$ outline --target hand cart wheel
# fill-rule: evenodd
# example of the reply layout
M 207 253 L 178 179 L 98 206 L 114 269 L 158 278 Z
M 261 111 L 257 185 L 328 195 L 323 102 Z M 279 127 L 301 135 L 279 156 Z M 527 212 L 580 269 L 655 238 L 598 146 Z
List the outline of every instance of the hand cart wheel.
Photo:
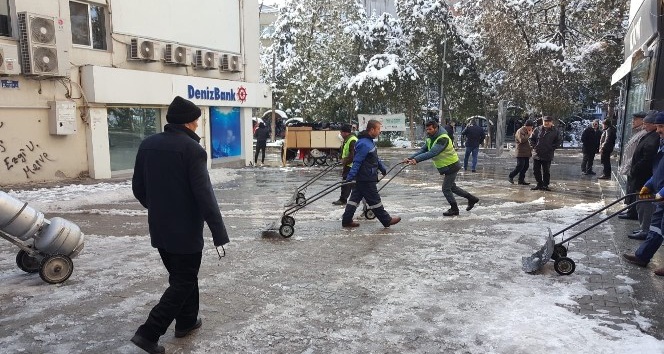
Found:
M 48 256 L 42 260 L 39 271 L 40 277 L 46 282 L 52 284 L 62 283 L 69 278 L 73 271 L 73 262 L 68 256 L 57 254 Z
M 561 245 L 555 245 L 554 248 L 553 253 L 551 257 L 554 260 L 558 259 L 562 257 L 566 257 L 567 255 L 567 249 L 565 246 Z
M 565 257 L 561 257 L 554 261 L 554 269 L 558 274 L 563 275 L 568 275 L 572 274 L 575 270 L 575 263 L 572 259 Z
M 294 228 L 292 225 L 282 224 L 279 230 L 280 235 L 285 238 L 287 238 L 291 237 L 294 233 Z
M 303 162 L 305 166 L 313 166 L 315 163 L 315 158 L 309 153 L 303 158 Z
M 365 218 L 371 220 L 377 217 L 375 215 L 374 213 L 371 209 L 367 209 L 364 213 Z
M 35 273 L 39 272 L 40 266 L 40 259 L 30 256 L 25 250 L 20 250 L 16 257 L 16 263 L 19 268 L 25 272 L 30 273 Z
M 295 220 L 292 216 L 286 215 L 282 217 L 281 221 L 282 225 L 287 225 L 294 226 L 295 222 Z

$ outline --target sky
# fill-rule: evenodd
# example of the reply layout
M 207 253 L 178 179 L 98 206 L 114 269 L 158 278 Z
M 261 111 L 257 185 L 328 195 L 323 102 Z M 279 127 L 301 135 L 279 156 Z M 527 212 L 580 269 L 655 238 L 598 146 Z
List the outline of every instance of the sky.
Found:
M 467 213 L 459 217 L 478 221 L 476 229 L 470 230 L 476 242 L 470 242 L 459 234 L 436 241 L 446 254 L 437 256 L 428 249 L 405 250 L 402 256 L 408 265 L 403 269 L 391 269 L 394 280 L 387 288 L 378 289 L 370 281 L 379 273 L 381 260 L 377 258 L 370 268 L 339 270 L 343 278 L 367 277 L 367 292 L 387 291 L 388 303 L 372 310 L 371 322 L 363 325 L 365 333 L 346 331 L 334 333 L 303 333 L 304 336 L 320 336 L 347 343 L 349 351 L 362 352 L 368 348 L 353 346 L 353 339 L 373 335 L 376 342 L 398 340 L 401 334 L 409 332 L 414 312 L 425 310 L 428 302 L 444 308 L 447 317 L 429 319 L 439 327 L 452 324 L 453 339 L 468 343 L 468 353 L 541 353 L 568 352 L 596 354 L 637 352 L 641 354 L 664 353 L 664 343 L 642 332 L 633 325 L 623 324 L 620 330 L 605 326 L 603 318 L 586 318 L 575 314 L 560 305 L 576 305 L 575 297 L 598 294 L 604 290 L 588 291 L 584 275 L 598 271 L 577 263 L 576 275 L 561 278 L 550 270 L 537 277 L 520 272 L 510 256 L 532 252 L 532 248 L 517 243 L 518 236 L 498 237 L 494 234 L 501 230 L 507 235 L 524 234 L 538 242 L 543 226 L 557 227 L 562 220 L 578 219 L 601 204 L 594 203 L 550 210 L 530 214 L 522 213 L 525 208 L 543 206 L 546 202 L 543 197 L 524 203 L 509 202 L 481 207 L 481 213 Z M 158 278 L 163 276 L 149 242 L 132 237 L 109 237 L 91 234 L 86 236 L 86 248 L 76 261 L 75 279 L 54 292 L 47 286 L 35 286 L 39 279 L 31 279 L 15 269 L 13 257 L 14 247 L 5 243 L 0 246 L 0 297 L 12 302 L 26 301 L 25 311 L 18 315 L 0 318 L 0 328 L 38 316 L 40 312 L 92 296 L 102 297 L 111 290 L 123 293 L 123 299 L 117 308 L 100 309 L 100 318 L 129 316 L 130 322 L 143 315 L 134 313 L 134 309 L 158 298 L 158 288 L 151 294 L 136 293 L 131 286 L 146 276 Z M 13 196 L 45 212 L 65 214 L 81 212 L 80 207 L 91 202 L 98 204 L 117 202 L 131 197 L 131 184 L 127 183 L 100 183 L 8 192 Z M 276 301 L 267 313 L 258 314 L 253 324 L 230 337 L 220 338 L 196 338 L 196 353 L 208 352 L 212 348 L 244 348 L 248 352 L 261 349 L 248 347 L 245 339 L 257 333 L 269 333 L 277 328 L 295 328 L 300 320 L 295 313 L 317 314 L 316 299 L 300 298 L 284 284 L 272 284 L 273 289 L 283 287 L 289 301 Z M 67 353 L 66 338 L 51 338 L 48 329 L 64 320 L 58 316 L 44 323 L 30 323 L 28 330 L 38 333 L 34 340 L 59 344 L 51 348 L 53 353 Z M 315 223 L 340 219 L 342 209 L 332 211 L 325 205 L 304 210 L 301 215 Z M 229 169 L 212 169 L 211 178 L 214 184 L 235 181 L 242 176 Z M 84 211 L 90 214 L 144 216 L 146 211 L 129 208 Z M 442 217 L 425 216 L 437 205 L 423 205 L 422 215 L 408 220 L 413 223 L 439 223 Z M 456 266 L 441 273 L 428 267 L 438 261 L 438 257 L 453 258 Z M 15 353 L 21 350 L 20 343 L 11 337 L 0 337 L 0 346 Z M 99 269 L 96 259 L 105 254 L 112 254 L 115 260 L 112 269 Z M 258 203 L 251 206 L 256 217 L 270 215 L 270 203 Z M 221 206 L 225 216 L 236 217 L 246 214 L 246 210 Z M 481 262 L 486 251 L 502 257 L 490 257 L 491 271 L 474 263 Z M 411 207 L 398 201 L 390 200 L 390 209 L 398 214 Z M 301 227 L 292 240 L 308 241 L 317 236 L 305 233 Z M 408 232 L 408 237 L 430 239 L 426 231 L 415 229 Z M 233 248 L 257 241 L 252 237 L 233 239 Z M 214 283 L 224 280 L 223 275 L 206 274 L 204 282 Z M 342 317 L 350 326 L 361 318 L 352 313 Z M 440 186 L 423 183 L 409 187 L 438 190 Z M 66 323 L 73 331 L 80 327 L 85 319 Z M 7 293 L 31 294 L 25 298 L 6 299 Z M 636 319 L 643 328 L 650 326 L 648 319 L 637 315 Z M 617 259 L 615 254 L 603 252 L 590 256 Z M 506 281 L 494 278 L 499 271 L 512 277 Z M 403 329 L 393 322 L 396 317 L 404 320 Z M 637 282 L 622 277 L 627 287 Z M 0 303 L 0 312 L 4 310 L 11 303 Z M 481 221 L 489 221 L 491 228 L 481 226 Z M 432 288 L 441 288 L 441 293 L 429 293 Z M 570 257 L 578 259 L 582 256 L 571 251 Z M 479 188 L 466 180 L 465 187 Z M 522 220 L 514 224 L 515 212 Z M 345 237 L 341 235 L 328 242 L 335 242 Z M 387 322 L 392 331 L 383 332 Z M 427 259 L 427 265 L 415 263 Z M 342 284 L 326 284 L 333 288 Z M 280 169 L 284 174 L 291 169 Z

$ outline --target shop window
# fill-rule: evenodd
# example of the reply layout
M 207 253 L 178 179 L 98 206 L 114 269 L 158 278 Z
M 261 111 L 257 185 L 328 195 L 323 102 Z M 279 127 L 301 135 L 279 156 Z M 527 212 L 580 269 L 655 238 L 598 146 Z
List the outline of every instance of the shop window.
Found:
M 72 33 L 72 44 L 87 47 L 94 49 L 107 50 L 106 33 L 106 19 L 105 8 L 102 6 L 72 1 L 69 3 L 70 9 L 70 18 Z
M 0 0 L 0 36 L 11 36 L 10 30 L 9 15 L 9 0 Z
M 109 142 L 111 162 L 111 171 L 117 171 L 133 169 L 136 155 L 139 145 L 144 138 L 157 133 L 161 131 L 160 110 L 155 108 L 137 108 L 133 107 L 127 108 L 116 107 L 107 109 Z

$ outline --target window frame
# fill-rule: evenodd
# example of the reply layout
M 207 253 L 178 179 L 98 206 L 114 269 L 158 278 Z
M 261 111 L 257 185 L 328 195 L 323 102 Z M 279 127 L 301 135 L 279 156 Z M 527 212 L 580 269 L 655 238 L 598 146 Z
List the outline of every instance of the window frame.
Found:
M 14 38 L 12 28 L 12 20 L 11 16 L 12 12 L 12 5 L 9 0 L 0 0 L 6 3 L 7 12 L 6 17 L 7 15 L 7 34 L 2 34 L 0 31 L 0 38 Z
M 101 4 L 94 4 L 82 1 L 70 0 L 69 3 L 75 3 L 87 6 L 87 12 L 88 18 L 87 29 L 88 37 L 90 45 L 74 43 L 73 32 L 73 21 L 71 21 L 71 9 L 70 12 L 70 22 L 72 25 L 71 31 L 72 33 L 72 47 L 87 49 L 101 51 L 109 51 L 108 34 L 108 14 L 107 7 Z M 103 28 L 104 34 L 103 39 L 105 48 L 95 48 L 94 45 L 93 27 L 92 20 L 91 6 L 95 6 L 101 9 L 104 17 L 104 24 Z

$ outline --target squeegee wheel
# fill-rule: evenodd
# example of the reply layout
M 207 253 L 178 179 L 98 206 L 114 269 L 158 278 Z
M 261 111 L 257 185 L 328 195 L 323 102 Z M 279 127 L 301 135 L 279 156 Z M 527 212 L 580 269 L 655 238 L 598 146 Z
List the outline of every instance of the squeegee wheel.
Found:
M 364 213 L 365 218 L 371 220 L 376 218 L 376 216 L 372 210 L 371 209 L 367 209 Z
M 554 269 L 558 274 L 563 275 L 571 275 L 575 270 L 575 263 L 572 259 L 565 257 L 561 257 L 554 261 Z
M 282 217 L 281 222 L 283 225 L 287 225 L 294 226 L 295 224 L 295 220 L 292 216 L 286 215 Z
M 42 260 L 39 271 L 40 277 L 46 282 L 52 284 L 62 283 L 70 277 L 73 271 L 73 263 L 70 257 L 65 255 L 57 254 L 48 256 Z
M 294 226 L 285 224 L 280 226 L 279 232 L 282 237 L 287 238 L 291 237 L 294 233 Z
M 29 255 L 29 253 L 21 249 L 16 256 L 16 263 L 19 268 L 25 272 L 30 273 L 35 273 L 39 271 L 40 266 L 40 262 L 38 258 L 33 257 Z

